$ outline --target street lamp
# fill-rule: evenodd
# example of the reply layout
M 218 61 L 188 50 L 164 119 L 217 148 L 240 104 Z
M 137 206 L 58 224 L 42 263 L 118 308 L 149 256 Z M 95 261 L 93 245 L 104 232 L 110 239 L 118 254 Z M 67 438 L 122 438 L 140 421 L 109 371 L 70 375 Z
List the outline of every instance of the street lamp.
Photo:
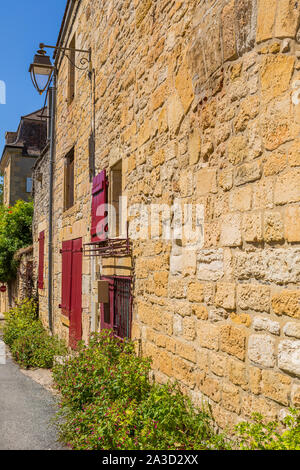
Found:
M 50 147 L 49 170 L 49 211 L 48 255 L 48 318 L 50 331 L 53 332 L 52 303 L 52 255 L 53 249 L 52 245 L 53 229 L 53 190 L 54 170 L 55 148 L 55 120 L 57 69 L 55 65 L 52 65 L 50 58 L 44 49 L 53 49 L 60 52 L 69 60 L 71 64 L 79 70 L 87 70 L 91 85 L 93 87 L 92 79 L 94 71 L 92 65 L 91 49 L 87 50 L 83 50 L 72 48 L 47 45 L 41 43 L 33 62 L 29 68 L 32 80 L 34 86 L 41 95 L 47 90 L 53 76 L 53 83 L 49 90 L 49 96 L 48 94 L 50 116 L 47 117 L 50 119 Z M 84 54 L 80 61 L 80 66 L 75 64 L 71 58 L 71 53 L 75 53 Z
M 50 58 L 42 48 L 37 53 L 34 58 L 34 62 L 30 66 L 29 70 L 33 84 L 41 96 L 47 88 L 51 80 L 53 71 L 54 71 L 54 67 L 51 62 Z
M 40 43 L 40 49 L 34 57 L 34 61 L 30 66 L 29 71 L 31 75 L 32 81 L 34 86 L 41 95 L 46 91 L 51 81 L 52 75 L 55 74 L 55 66 L 52 65 L 50 58 L 46 53 L 44 48 L 48 48 L 53 49 L 56 51 L 61 51 L 66 58 L 70 61 L 73 66 L 79 70 L 88 70 L 88 74 L 90 79 L 92 78 L 93 71 L 91 53 L 91 49 L 87 50 L 47 45 Z M 66 52 L 75 52 L 83 54 L 88 57 L 82 57 L 80 60 L 80 66 L 76 65 L 71 58 Z

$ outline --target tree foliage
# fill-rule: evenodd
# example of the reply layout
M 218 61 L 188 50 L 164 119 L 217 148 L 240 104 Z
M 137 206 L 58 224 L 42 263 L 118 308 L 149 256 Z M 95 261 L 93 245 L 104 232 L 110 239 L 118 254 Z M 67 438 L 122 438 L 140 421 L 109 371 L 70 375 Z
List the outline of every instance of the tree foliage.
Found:
M 33 206 L 33 202 L 25 202 L 20 200 L 12 207 L 0 206 L 0 281 L 8 283 L 15 278 L 17 270 L 18 263 L 14 258 L 15 253 L 22 248 L 32 244 L 32 228 Z
M 55 336 L 49 336 L 43 326 L 41 321 L 38 317 L 37 306 L 33 299 L 22 302 L 5 314 L 4 334 L 3 338 L 5 342 L 11 349 L 12 354 L 15 360 L 24 368 L 52 368 L 55 356 L 61 356 L 65 355 L 67 351 L 63 342 Z

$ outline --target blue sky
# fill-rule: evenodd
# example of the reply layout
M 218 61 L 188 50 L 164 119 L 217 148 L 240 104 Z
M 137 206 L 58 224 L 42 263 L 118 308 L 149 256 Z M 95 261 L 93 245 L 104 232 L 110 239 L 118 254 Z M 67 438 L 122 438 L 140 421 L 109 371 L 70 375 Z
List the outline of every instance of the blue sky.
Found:
M 66 4 L 66 0 L 12 0 L 10 1 L 2 1 L 0 7 L 0 158 L 3 151 L 5 131 L 16 131 L 20 117 L 42 107 L 46 96 L 41 97 L 33 87 L 28 69 L 40 42 L 55 46 Z M 6 86 L 6 104 L 1 104 L 3 100 L 3 81 Z

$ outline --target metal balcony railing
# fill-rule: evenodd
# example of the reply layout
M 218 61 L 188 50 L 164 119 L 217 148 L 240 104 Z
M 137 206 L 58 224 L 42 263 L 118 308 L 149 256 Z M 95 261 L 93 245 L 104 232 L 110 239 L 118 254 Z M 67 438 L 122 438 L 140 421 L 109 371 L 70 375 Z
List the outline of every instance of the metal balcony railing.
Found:
M 131 244 L 129 238 L 121 239 L 122 238 L 108 239 L 107 240 L 90 243 L 84 245 L 83 250 L 83 255 L 87 257 L 101 257 L 105 258 L 112 257 L 124 257 L 131 256 L 132 252 L 131 248 Z

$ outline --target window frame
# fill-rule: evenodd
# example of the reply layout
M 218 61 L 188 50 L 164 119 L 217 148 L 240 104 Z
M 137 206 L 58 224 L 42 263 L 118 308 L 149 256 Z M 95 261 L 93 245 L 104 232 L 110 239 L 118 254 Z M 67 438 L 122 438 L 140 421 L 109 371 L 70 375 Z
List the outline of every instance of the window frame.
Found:
M 101 329 L 112 329 L 117 337 L 123 338 L 130 338 L 132 329 L 133 303 L 132 284 L 133 280 L 131 276 L 123 276 L 113 275 L 111 276 L 101 276 L 101 280 L 108 281 L 109 283 L 109 301 L 107 304 L 101 303 L 100 311 L 101 315 Z M 118 307 L 124 310 L 125 304 L 127 309 L 127 314 L 124 318 L 124 312 L 118 312 Z M 111 315 L 108 323 L 107 320 L 105 313 Z M 124 323 L 125 320 L 126 326 Z
M 28 194 L 32 193 L 33 183 L 33 178 L 31 177 L 26 177 L 26 193 Z M 30 190 L 28 190 L 28 188 L 30 185 Z
M 109 202 L 110 206 L 114 207 L 115 211 L 115 221 L 112 213 L 109 214 L 109 238 L 120 238 L 125 235 L 122 232 L 122 222 L 121 213 L 122 209 L 120 199 L 123 194 L 123 171 L 122 158 L 111 167 L 110 166 L 109 183 Z

